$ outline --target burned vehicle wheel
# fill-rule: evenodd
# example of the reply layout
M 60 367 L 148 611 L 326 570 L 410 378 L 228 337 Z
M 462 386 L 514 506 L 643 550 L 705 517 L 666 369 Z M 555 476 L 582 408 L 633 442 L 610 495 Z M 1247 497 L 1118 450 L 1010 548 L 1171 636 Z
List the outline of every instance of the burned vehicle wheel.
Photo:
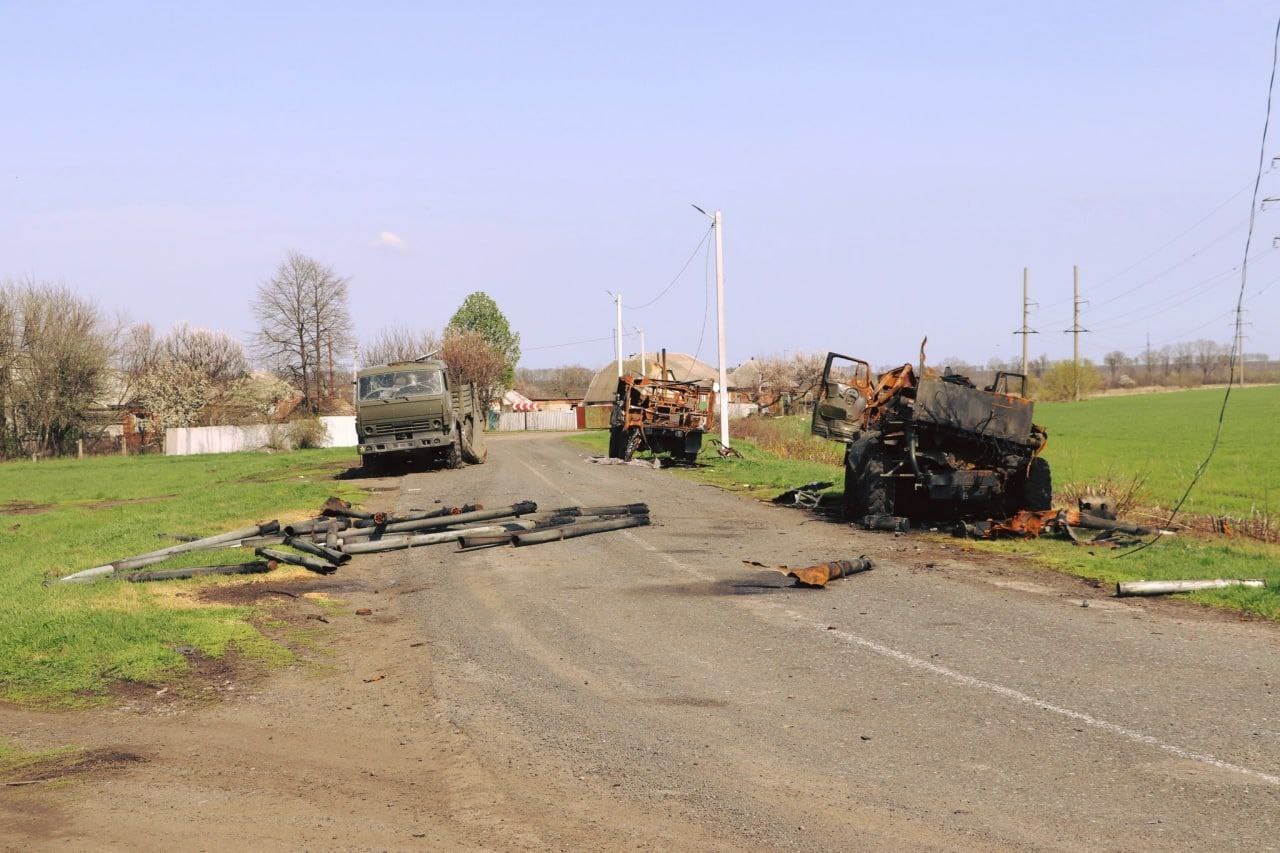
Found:
M 633 428 L 625 434 L 624 443 L 620 457 L 625 461 L 631 461 L 643 442 L 643 436 L 642 431 L 638 428 Z
M 866 455 L 865 460 L 858 475 L 855 490 L 856 518 L 868 515 L 893 515 L 894 507 L 888 484 L 883 475 L 886 469 L 884 459 L 877 453 L 871 452 Z
M 474 422 L 469 419 L 464 422 L 461 437 L 461 450 L 462 458 L 469 464 L 482 464 L 485 460 L 485 454 L 477 451 L 475 445 Z
M 1031 460 L 1025 490 L 1025 508 L 1034 512 L 1046 511 L 1052 508 L 1052 484 L 1050 464 L 1047 460 L 1037 456 Z
M 374 474 L 383 472 L 386 467 L 383 460 L 380 456 L 373 454 L 369 454 L 361 456 L 361 470 L 368 474 Z

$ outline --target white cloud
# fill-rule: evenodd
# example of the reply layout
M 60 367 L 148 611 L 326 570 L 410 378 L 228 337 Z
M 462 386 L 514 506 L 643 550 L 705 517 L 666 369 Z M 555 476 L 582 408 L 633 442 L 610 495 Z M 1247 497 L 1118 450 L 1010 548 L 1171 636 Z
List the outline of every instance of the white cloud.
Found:
M 388 231 L 382 231 L 375 240 L 371 241 L 371 246 L 375 248 L 392 250 L 402 252 L 407 250 L 407 245 L 403 239 L 395 233 Z

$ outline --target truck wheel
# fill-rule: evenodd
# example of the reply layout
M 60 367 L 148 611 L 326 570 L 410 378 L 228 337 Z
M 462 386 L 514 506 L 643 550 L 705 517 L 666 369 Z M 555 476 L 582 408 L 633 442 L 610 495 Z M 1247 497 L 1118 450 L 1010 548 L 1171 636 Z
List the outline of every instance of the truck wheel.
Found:
M 1048 510 L 1052 508 L 1052 483 L 1050 466 L 1048 461 L 1041 457 L 1034 457 L 1030 464 L 1025 489 L 1025 503 L 1028 510 L 1039 512 Z
M 381 473 L 385 467 L 381 458 L 375 454 L 367 454 L 361 456 L 361 470 L 367 474 L 374 474 Z
M 628 462 L 632 460 L 637 450 L 640 448 L 643 438 L 642 432 L 640 428 L 632 428 L 625 436 L 625 441 L 620 458 Z
M 893 515 L 893 501 L 888 490 L 888 484 L 884 478 L 884 460 L 875 452 L 869 452 L 858 477 L 858 501 L 862 507 L 858 517 L 865 515 Z M 846 483 L 845 492 L 850 491 Z
M 464 423 L 461 438 L 461 451 L 463 459 L 469 464 L 483 464 L 488 453 L 477 452 L 474 431 L 474 423 L 472 419 L 467 419 Z
M 456 469 L 463 467 L 463 459 L 461 435 L 460 429 L 454 428 L 454 436 L 445 456 L 444 465 L 445 468 Z

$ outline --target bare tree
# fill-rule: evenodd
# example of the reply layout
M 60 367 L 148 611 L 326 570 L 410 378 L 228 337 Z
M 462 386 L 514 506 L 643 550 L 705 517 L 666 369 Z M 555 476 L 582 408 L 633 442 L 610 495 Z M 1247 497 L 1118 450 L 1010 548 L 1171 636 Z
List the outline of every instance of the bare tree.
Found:
M 1173 365 L 1179 374 L 1184 376 L 1189 373 L 1195 362 L 1196 351 L 1194 346 L 1188 342 L 1179 342 L 1168 348 L 1172 358 Z
M 515 378 L 515 388 L 528 397 L 542 398 L 582 399 L 595 373 L 582 365 L 565 365 L 550 368 L 517 368 Z
M 256 354 L 271 368 L 294 383 L 302 393 L 304 407 L 317 413 L 323 401 L 333 396 L 335 360 L 351 340 L 351 322 L 348 307 L 348 283 L 330 268 L 297 252 L 290 252 L 270 280 L 262 285 L 253 304 L 259 325 L 254 341 Z
M 1202 383 L 1210 383 L 1213 374 L 1220 368 L 1227 364 L 1230 351 L 1230 347 L 1208 339 L 1198 339 L 1191 345 L 1194 347 L 1196 364 L 1202 373 Z
M 13 451 L 24 445 L 46 453 L 64 452 L 84 432 L 93 407 L 100 399 L 108 380 L 112 351 L 110 331 L 97 307 L 63 287 L 27 281 L 7 284 L 0 291 L 0 302 L 7 306 L 2 313 L 10 331 L 0 333 L 0 348 L 10 352 L 0 354 L 9 363 L 4 382 L 5 424 L 8 430 L 7 446 Z
M 416 330 L 401 326 L 393 325 L 385 327 L 370 341 L 363 345 L 361 352 L 361 362 L 363 366 L 383 365 L 398 361 L 410 361 L 439 351 L 441 343 L 436 332 L 424 329 Z
M 183 365 L 204 376 L 214 384 L 223 386 L 247 374 L 248 365 L 242 345 L 225 332 L 191 327 L 182 322 L 173 328 L 163 339 L 162 346 L 164 355 L 169 361 Z
M 1130 363 L 1130 358 L 1122 351 L 1116 350 L 1107 353 L 1103 359 L 1104 364 L 1107 368 L 1110 374 L 1110 378 L 1113 385 L 1117 383 L 1119 378 L 1119 371 Z
M 500 398 L 505 391 L 503 379 L 508 370 L 508 362 L 502 353 L 493 346 L 478 332 L 452 330 L 446 333 L 442 345 L 442 354 L 449 371 L 451 385 L 457 387 L 462 383 L 469 382 L 475 384 L 483 408 L 487 412 L 494 401 Z

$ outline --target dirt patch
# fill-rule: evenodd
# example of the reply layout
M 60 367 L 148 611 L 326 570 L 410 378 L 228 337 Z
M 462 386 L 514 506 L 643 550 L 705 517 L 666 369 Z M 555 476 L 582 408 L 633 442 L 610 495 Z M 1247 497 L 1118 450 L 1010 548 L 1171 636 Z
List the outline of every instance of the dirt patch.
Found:
M 654 595 L 684 597 L 699 596 L 724 596 L 768 594 L 795 589 L 790 583 L 769 583 L 756 580 L 721 580 L 702 582 L 663 584 L 650 584 L 631 588 L 628 592 L 634 595 L 648 596 Z
M 96 501 L 79 505 L 82 509 L 98 510 L 121 506 L 155 503 L 175 498 L 177 494 L 162 495 L 128 499 L 116 499 Z
M 41 504 L 23 501 L 11 501 L 4 503 L 0 503 L 0 515 L 28 515 L 40 513 L 52 508 L 53 504 Z
M 95 771 L 120 769 L 146 761 L 143 757 L 133 752 L 109 748 L 100 748 L 81 752 L 72 752 L 45 757 L 10 771 L 2 781 L 7 786 L 17 786 L 24 783 L 50 782 Z
M 331 594 L 357 592 L 365 590 L 365 585 L 357 581 L 334 580 L 301 578 L 297 579 L 283 579 L 258 583 L 234 584 L 211 586 L 200 591 L 198 599 L 205 602 L 238 606 L 247 606 L 270 600 L 283 600 L 298 599 L 308 593 L 320 593 Z

